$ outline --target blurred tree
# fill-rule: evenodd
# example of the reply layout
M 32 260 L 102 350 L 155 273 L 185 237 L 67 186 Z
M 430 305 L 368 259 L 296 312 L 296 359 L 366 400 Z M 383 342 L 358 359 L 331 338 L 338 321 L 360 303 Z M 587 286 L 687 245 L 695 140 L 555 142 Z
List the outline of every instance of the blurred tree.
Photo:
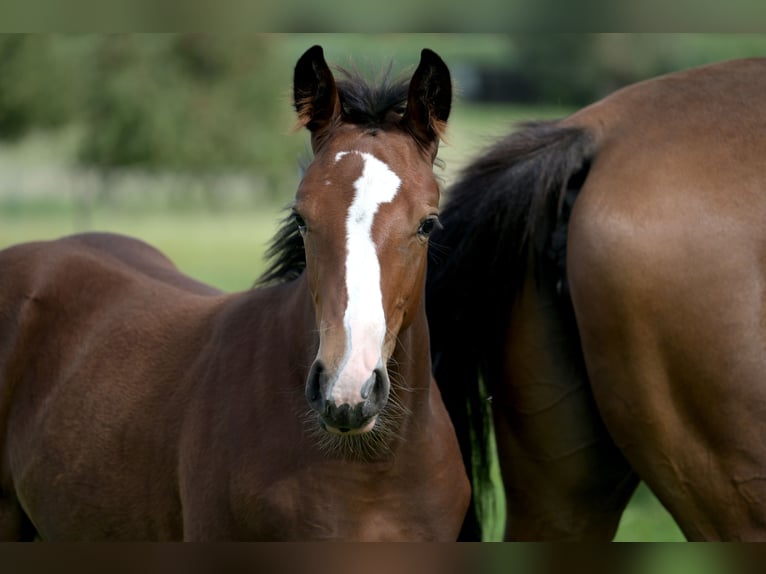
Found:
M 594 80 L 599 70 L 599 63 L 595 55 L 595 40 L 593 35 L 585 34 L 521 34 L 512 36 L 516 51 L 517 73 L 522 84 L 528 87 L 529 92 L 534 100 L 566 105 L 579 105 L 591 98 Z
M 477 100 L 481 98 L 519 102 L 555 104 L 576 107 L 586 105 L 625 85 L 658 75 L 727 58 L 761 56 L 766 52 L 766 36 L 754 34 L 599 34 L 556 33 L 552 34 L 510 34 L 506 60 L 500 64 L 480 66 L 481 83 L 476 92 Z
M 274 140 L 288 134 L 293 118 L 289 101 L 281 96 L 289 86 L 280 79 L 291 75 L 291 67 L 272 48 L 272 37 L 263 35 L 231 37 L 191 34 L 187 35 L 121 35 L 101 37 L 95 52 L 95 71 L 84 116 L 85 131 L 80 154 L 82 163 L 104 170 L 123 168 L 160 169 L 193 174 L 196 178 L 231 172 L 253 172 L 263 178 L 267 187 L 278 186 L 279 176 L 294 165 L 300 142 L 281 141 L 276 146 Z
M 69 120 L 75 112 L 77 91 L 69 74 L 72 52 L 58 49 L 62 37 L 53 35 L 0 34 L 0 140 L 14 140 L 24 135 L 31 129 L 37 127 L 47 128 L 57 126 Z
M 420 48 L 427 46 L 440 52 L 453 70 L 461 100 L 548 104 L 571 107 L 583 106 L 626 84 L 669 71 L 719 59 L 766 54 L 766 35 L 660 34 L 283 34 L 229 35 L 184 34 L 78 35 L 47 34 L 0 35 L 0 141 L 22 137 L 30 130 L 73 125 L 80 163 L 104 173 L 132 170 L 182 173 L 199 188 L 224 175 L 247 175 L 255 190 L 280 198 L 289 196 L 297 179 L 296 158 L 307 150 L 305 134 L 290 134 L 294 116 L 289 95 L 293 65 L 303 51 L 316 42 L 324 45 L 330 63 L 360 68 L 372 76 L 392 58 L 397 68 L 415 69 Z

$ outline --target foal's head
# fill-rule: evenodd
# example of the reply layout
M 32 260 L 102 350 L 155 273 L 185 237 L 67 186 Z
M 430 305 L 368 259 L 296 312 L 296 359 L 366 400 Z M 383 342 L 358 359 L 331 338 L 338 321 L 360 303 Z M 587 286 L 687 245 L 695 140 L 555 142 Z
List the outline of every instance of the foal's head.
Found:
M 390 382 L 387 367 L 401 331 L 408 326 L 421 306 L 429 234 L 438 224 L 439 186 L 433 174 L 433 163 L 451 104 L 451 82 L 448 68 L 436 54 L 425 49 L 410 83 L 377 90 L 348 81 L 336 83 L 318 45 L 308 50 L 297 63 L 294 76 L 295 105 L 300 121 L 310 132 L 314 156 L 299 187 L 293 207 L 294 218 L 304 240 L 307 279 L 313 299 L 320 344 L 306 384 L 306 397 L 327 431 L 338 434 L 363 434 L 372 430 L 389 397 Z

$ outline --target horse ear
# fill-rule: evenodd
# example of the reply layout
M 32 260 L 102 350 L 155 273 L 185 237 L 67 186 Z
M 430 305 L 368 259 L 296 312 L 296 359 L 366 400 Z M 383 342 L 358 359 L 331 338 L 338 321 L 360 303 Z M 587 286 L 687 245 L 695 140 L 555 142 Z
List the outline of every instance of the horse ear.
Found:
M 428 49 L 422 49 L 420 62 L 410 81 L 406 111 L 402 119 L 403 126 L 414 135 L 419 142 L 435 156 L 438 149 L 439 138 L 443 135 L 451 108 L 452 94 L 452 86 L 450 73 L 448 68 L 441 58 L 434 52 Z
M 340 111 L 339 99 L 335 82 L 333 75 L 324 58 L 322 46 L 315 45 L 304 53 L 295 65 L 293 87 L 295 108 L 297 112 L 300 125 L 305 126 L 315 136 L 321 132 L 333 121 Z

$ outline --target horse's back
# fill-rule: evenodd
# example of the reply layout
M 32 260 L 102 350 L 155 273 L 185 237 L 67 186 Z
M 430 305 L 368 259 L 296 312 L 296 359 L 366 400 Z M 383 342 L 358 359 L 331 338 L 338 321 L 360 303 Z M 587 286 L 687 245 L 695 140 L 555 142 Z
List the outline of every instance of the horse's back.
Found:
M 759 510 L 766 502 L 766 486 L 762 470 L 766 461 L 766 422 L 761 408 L 766 402 L 766 334 L 763 301 L 766 278 L 766 172 L 763 168 L 766 146 L 766 60 L 746 60 L 701 68 L 634 85 L 569 118 L 594 134 L 596 152 L 569 221 L 567 271 L 589 375 L 599 407 L 614 439 L 677 518 L 688 537 L 761 538 L 766 534 L 766 516 Z
M 221 291 L 211 286 L 196 280 L 179 271 L 173 262 L 163 253 L 154 247 L 139 239 L 118 234 L 90 232 L 71 236 L 62 240 L 81 245 L 121 262 L 130 268 L 151 278 L 190 293 L 202 295 L 219 295 Z
M 757 128 L 764 120 L 764 106 L 761 96 L 766 87 L 766 58 L 753 58 L 722 62 L 656 77 L 620 89 L 599 101 L 576 112 L 562 122 L 566 125 L 582 126 L 593 134 L 602 144 L 645 140 L 660 144 L 667 138 L 672 142 L 676 137 L 684 138 L 691 134 L 700 136 L 705 140 L 716 134 L 731 132 L 758 138 Z
M 21 500 L 26 511 L 40 517 L 54 517 L 55 523 L 36 522 L 35 529 L 52 536 L 73 536 L 70 524 L 97 524 L 99 531 L 79 532 L 85 538 L 117 537 L 148 538 L 150 533 L 135 530 L 137 524 L 161 537 L 179 536 L 178 511 L 178 495 L 172 492 L 176 462 L 174 452 L 181 422 L 184 368 L 189 368 L 206 336 L 205 326 L 218 300 L 215 290 L 183 276 L 162 254 L 138 240 L 107 234 L 86 234 L 53 241 L 22 244 L 0 251 L 0 417 L 2 460 L 0 491 L 0 522 L 18 520 L 19 511 L 11 501 Z M 119 523 L 85 519 L 85 515 L 103 515 L 108 506 L 122 506 Z M 90 483 L 97 470 L 110 476 L 96 492 Z M 155 525 L 130 517 L 155 515 Z M 155 480 L 146 483 L 145 468 L 152 468 Z M 11 537 L 13 524 L 0 524 Z M 146 512 L 146 505 L 154 505 L 156 512 Z

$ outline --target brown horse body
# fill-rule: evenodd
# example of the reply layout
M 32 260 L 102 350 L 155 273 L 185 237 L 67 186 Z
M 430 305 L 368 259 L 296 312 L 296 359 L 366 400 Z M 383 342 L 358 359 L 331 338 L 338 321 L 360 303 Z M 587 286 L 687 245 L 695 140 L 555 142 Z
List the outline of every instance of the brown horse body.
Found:
M 417 130 L 431 113 L 432 78 L 450 79 L 442 61 L 427 51 L 411 83 L 406 112 L 397 107 L 396 117 L 409 131 L 387 122 L 375 130 L 341 115 L 335 84 L 318 47 L 307 52 L 296 67 L 296 109 L 313 134 L 316 159 L 309 167 L 298 197 L 329 227 L 306 232 L 306 254 L 295 248 L 294 221 L 281 234 L 294 246 L 272 270 L 271 279 L 288 279 L 238 294 L 224 294 L 182 275 L 163 255 L 137 240 L 106 234 L 90 234 L 12 247 L 0 252 L 0 471 L 0 535 L 6 540 L 38 536 L 44 539 L 331 540 L 454 540 L 468 504 L 468 487 L 452 426 L 430 374 L 428 329 L 422 297 L 426 243 L 415 222 L 400 218 L 403 202 L 438 202 L 438 186 L 427 178 L 433 158 L 425 152 L 438 144 L 438 133 Z M 360 182 L 360 161 L 326 159 L 340 150 L 384 162 L 399 174 L 407 161 L 398 195 L 379 209 L 375 221 L 389 233 L 372 233 L 381 255 L 382 301 L 391 349 L 366 349 L 382 357 L 359 406 L 336 405 L 329 374 L 312 381 L 312 363 L 330 353 L 321 349 L 343 346 L 343 332 L 332 328 L 333 317 L 348 299 L 336 277 L 345 271 L 327 256 L 337 254 L 332 234 L 343 231 L 343 215 Z M 315 189 L 316 179 L 333 178 L 332 187 Z M 325 401 L 320 410 L 309 409 L 308 399 Z M 402 240 L 413 247 L 406 260 Z M 364 420 L 345 415 L 358 409 Z M 404 271 L 413 279 L 400 281 Z
M 560 122 L 530 125 L 504 139 L 466 169 L 442 215 L 445 232 L 433 238 L 434 254 L 428 297 L 437 378 L 459 428 L 468 422 L 453 394 L 465 397 L 465 381 L 480 367 L 491 401 L 507 504 L 507 539 L 610 539 L 614 534 L 623 510 L 639 480 L 647 483 L 690 539 L 766 539 L 766 318 L 763 307 L 766 279 L 766 169 L 766 60 L 745 60 L 719 64 L 657 78 L 624 89 Z

